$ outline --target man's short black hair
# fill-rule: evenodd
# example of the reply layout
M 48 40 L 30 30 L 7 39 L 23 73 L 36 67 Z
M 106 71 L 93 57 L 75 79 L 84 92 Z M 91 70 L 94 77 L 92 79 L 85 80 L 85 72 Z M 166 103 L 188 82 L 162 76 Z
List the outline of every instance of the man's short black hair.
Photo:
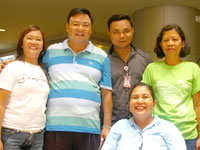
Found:
M 132 28 L 133 26 L 133 24 L 129 15 L 121 14 L 115 14 L 111 16 L 107 22 L 108 31 L 109 29 L 110 31 L 110 27 L 111 23 L 115 21 L 128 20 Z
M 84 14 L 88 15 L 89 19 L 90 18 L 92 25 L 93 23 L 93 19 L 89 10 L 85 8 L 73 8 L 70 12 L 67 18 L 67 23 L 69 23 L 71 17 L 77 14 Z

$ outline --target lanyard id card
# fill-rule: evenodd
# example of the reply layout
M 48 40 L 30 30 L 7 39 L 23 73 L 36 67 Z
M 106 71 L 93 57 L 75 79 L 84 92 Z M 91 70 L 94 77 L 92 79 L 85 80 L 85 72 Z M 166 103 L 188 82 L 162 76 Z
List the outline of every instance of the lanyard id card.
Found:
M 124 80 L 123 87 L 128 88 L 132 87 L 131 86 L 130 82 L 131 80 L 131 76 L 125 75 L 124 76 Z
M 128 88 L 132 87 L 131 86 L 130 82 L 131 84 L 131 76 L 128 75 L 128 66 L 124 66 L 125 75 L 124 76 L 124 80 L 123 87 Z

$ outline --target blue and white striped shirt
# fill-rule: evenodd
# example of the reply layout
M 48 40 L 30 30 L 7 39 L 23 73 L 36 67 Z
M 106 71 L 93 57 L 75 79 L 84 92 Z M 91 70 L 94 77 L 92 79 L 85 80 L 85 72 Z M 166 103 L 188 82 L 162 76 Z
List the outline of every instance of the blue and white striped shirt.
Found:
M 101 95 L 100 88 L 112 89 L 111 80 L 110 69 L 110 65 L 108 57 L 106 53 L 89 42 L 87 48 L 79 53 L 75 53 L 68 45 L 68 40 L 66 40 L 62 43 L 55 44 L 49 47 L 43 59 L 43 63 L 44 62 L 49 74 L 50 78 L 50 92 L 47 107 L 47 120 L 46 131 L 60 131 L 79 132 L 96 134 L 100 134 L 100 123 L 99 114 L 101 102 Z

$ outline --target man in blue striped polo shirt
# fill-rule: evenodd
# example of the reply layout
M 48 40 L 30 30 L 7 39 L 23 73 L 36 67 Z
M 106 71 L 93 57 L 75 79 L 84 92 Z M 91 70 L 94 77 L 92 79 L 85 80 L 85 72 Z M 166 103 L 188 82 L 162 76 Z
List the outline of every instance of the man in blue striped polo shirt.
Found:
M 67 19 L 66 28 L 69 37 L 70 38 L 61 43 L 51 45 L 48 49 L 43 61 L 48 71 L 50 79 L 50 86 L 51 90 L 49 96 L 47 107 L 47 119 L 45 143 L 45 150 L 97 150 L 100 143 L 100 133 L 102 138 L 105 138 L 109 131 L 111 125 L 112 103 L 112 96 L 111 92 L 112 88 L 110 70 L 110 65 L 108 57 L 104 51 L 94 46 L 89 40 L 92 33 L 92 25 L 93 21 L 89 11 L 83 8 L 76 8 L 71 10 Z M 104 115 L 104 119 L 103 121 L 104 125 L 102 131 L 100 129 L 100 123 L 99 114 L 101 102 L 103 107 Z

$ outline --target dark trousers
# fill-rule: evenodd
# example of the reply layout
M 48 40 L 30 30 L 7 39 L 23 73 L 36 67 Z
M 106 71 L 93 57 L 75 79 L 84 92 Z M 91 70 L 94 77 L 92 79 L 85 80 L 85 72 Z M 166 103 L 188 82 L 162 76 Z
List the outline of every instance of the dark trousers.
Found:
M 47 131 L 45 134 L 45 138 L 44 149 L 47 150 L 98 150 L 98 148 L 100 144 L 100 135 L 96 134 L 82 133 L 75 132 L 51 131 Z

